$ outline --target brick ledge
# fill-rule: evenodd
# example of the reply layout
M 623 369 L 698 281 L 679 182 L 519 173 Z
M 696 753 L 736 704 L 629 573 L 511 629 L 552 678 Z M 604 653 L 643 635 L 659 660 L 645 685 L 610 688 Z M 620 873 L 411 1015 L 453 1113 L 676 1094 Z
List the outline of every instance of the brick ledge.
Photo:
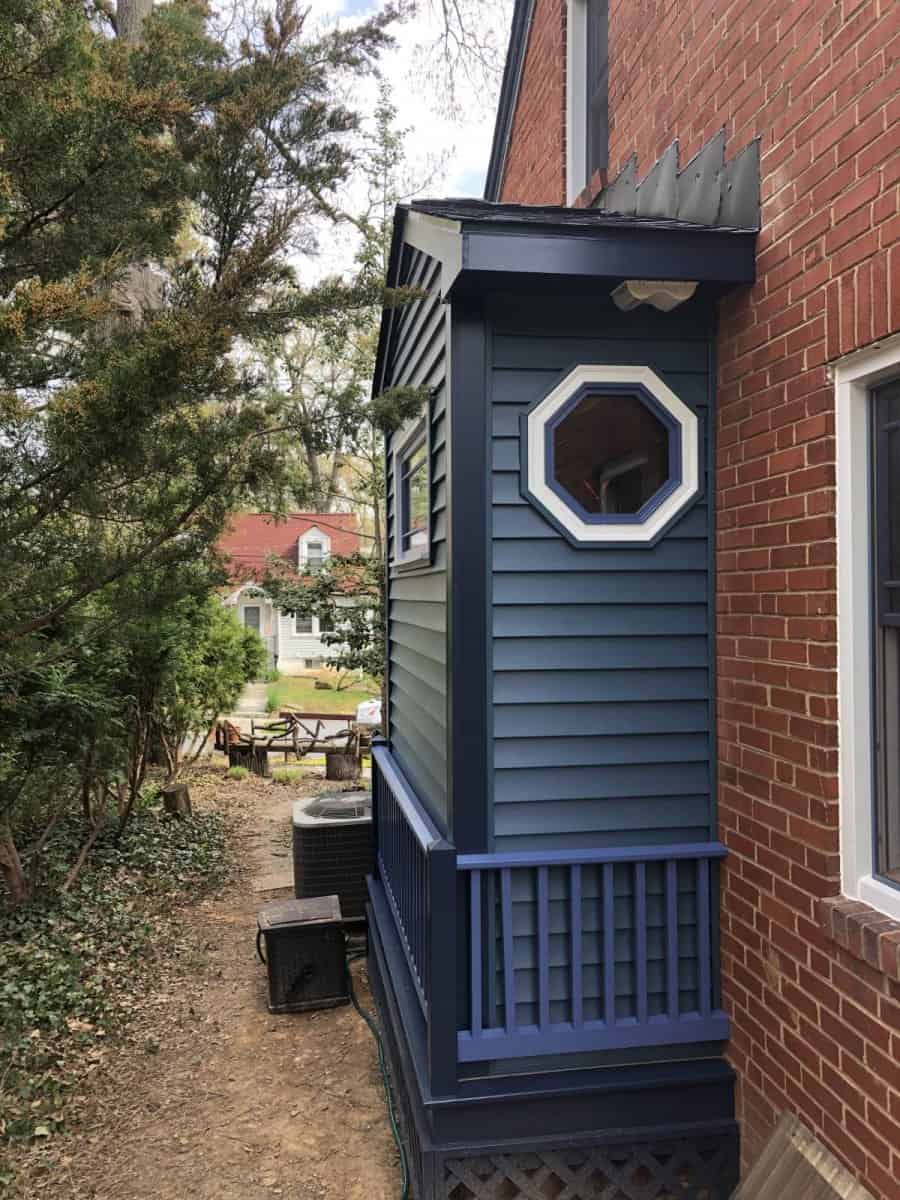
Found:
M 819 900 L 818 909 L 820 922 L 826 934 L 851 954 L 892 979 L 900 981 L 900 923 L 864 902 L 840 895 Z

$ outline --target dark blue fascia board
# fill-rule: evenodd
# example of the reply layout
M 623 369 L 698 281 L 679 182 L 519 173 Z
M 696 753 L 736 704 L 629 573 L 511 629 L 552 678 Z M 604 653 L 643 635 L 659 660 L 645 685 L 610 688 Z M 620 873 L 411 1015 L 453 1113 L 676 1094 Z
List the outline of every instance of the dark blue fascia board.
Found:
M 513 231 L 494 224 L 490 229 L 462 227 L 462 267 L 448 289 L 448 293 L 462 283 L 474 280 L 488 284 L 488 276 L 499 274 L 513 276 L 564 276 L 574 279 L 581 278 L 686 280 L 735 286 L 753 284 L 756 277 L 755 252 L 757 235 L 751 231 L 735 231 L 661 228 L 648 223 L 644 226 L 597 227 L 589 231 L 548 233 L 545 227 L 524 233 L 520 224 Z

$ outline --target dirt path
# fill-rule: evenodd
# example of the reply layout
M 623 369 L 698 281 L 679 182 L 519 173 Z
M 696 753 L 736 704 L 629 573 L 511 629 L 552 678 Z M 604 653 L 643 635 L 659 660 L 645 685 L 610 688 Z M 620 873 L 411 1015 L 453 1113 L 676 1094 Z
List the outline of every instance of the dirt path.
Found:
M 175 958 L 147 979 L 148 993 L 142 1016 L 127 1043 L 113 1050 L 93 1081 L 74 1132 L 56 1142 L 29 1169 L 24 1196 L 84 1200 L 218 1200 L 391 1200 L 399 1194 L 399 1176 L 371 1034 L 351 1007 L 287 1016 L 270 1016 L 265 1007 L 264 975 L 255 953 L 256 910 L 268 896 L 252 892 L 250 875 L 271 873 L 289 851 L 290 805 L 303 791 L 256 780 L 199 789 L 201 801 L 241 812 L 239 847 L 251 870 L 220 897 L 186 909 Z M 364 977 L 357 973 L 361 998 L 370 1005 Z

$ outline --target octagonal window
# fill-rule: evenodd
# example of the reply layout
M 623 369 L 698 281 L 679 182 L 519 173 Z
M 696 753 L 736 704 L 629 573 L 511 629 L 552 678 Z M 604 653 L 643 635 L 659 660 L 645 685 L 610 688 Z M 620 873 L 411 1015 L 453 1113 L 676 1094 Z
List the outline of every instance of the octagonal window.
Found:
M 555 424 L 552 431 L 552 476 L 558 488 L 589 514 L 637 514 L 670 479 L 670 427 L 636 395 L 624 393 L 588 393 L 569 407 Z
M 522 424 L 522 493 L 574 545 L 651 545 L 695 501 L 700 489 L 698 416 L 647 365 L 607 365 L 580 365 L 572 369 L 552 390 L 530 407 Z

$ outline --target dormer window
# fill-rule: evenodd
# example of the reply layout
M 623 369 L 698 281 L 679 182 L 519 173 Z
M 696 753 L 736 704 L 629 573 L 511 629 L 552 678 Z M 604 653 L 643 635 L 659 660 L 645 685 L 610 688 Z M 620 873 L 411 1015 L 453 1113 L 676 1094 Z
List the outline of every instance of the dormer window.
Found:
M 598 171 L 608 167 L 608 0 L 567 0 L 567 160 L 566 165 L 568 202 L 573 203 Z
M 298 569 L 304 573 L 315 573 L 321 569 L 323 563 L 330 553 L 330 539 L 318 529 L 312 528 L 302 535 L 298 542 Z

